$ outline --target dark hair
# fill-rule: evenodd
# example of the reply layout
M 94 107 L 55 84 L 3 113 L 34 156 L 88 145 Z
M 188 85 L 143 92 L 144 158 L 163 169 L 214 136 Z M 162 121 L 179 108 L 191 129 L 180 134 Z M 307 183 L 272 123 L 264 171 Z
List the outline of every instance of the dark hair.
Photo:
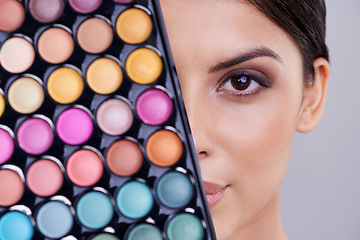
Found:
M 324 0 L 248 0 L 248 2 L 255 6 L 258 10 L 264 14 L 272 21 L 286 31 L 297 44 L 301 50 L 304 64 L 305 83 L 309 86 L 313 85 L 313 77 L 314 73 L 313 62 L 317 57 L 323 57 L 329 61 L 329 57 L 328 48 L 325 41 L 326 29 L 326 6 Z

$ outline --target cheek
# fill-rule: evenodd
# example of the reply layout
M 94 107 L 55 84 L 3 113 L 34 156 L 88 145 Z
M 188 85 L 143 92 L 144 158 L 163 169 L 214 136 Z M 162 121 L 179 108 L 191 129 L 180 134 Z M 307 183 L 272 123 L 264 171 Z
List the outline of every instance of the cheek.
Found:
M 274 191 L 278 188 L 287 168 L 300 105 L 300 95 L 297 97 L 283 95 L 283 97 L 274 97 L 260 103 L 248 104 L 240 105 L 235 103 L 231 104 L 227 103 L 227 107 L 219 107 L 217 112 L 213 117 L 216 121 L 224 123 L 218 128 L 214 128 L 214 137 L 219 155 L 222 156 L 222 160 L 227 162 L 228 181 L 250 200 L 259 199 L 257 195 L 270 191 Z M 260 197 L 260 202 L 264 199 Z
M 294 97 L 289 95 L 289 97 L 275 98 L 259 103 L 241 105 L 238 103 L 222 105 L 214 105 L 214 110 L 209 117 L 217 127 L 212 128 L 212 137 L 215 149 L 212 167 L 209 167 L 211 161 L 199 162 L 205 170 L 205 174 L 217 178 L 226 178 L 226 182 L 231 185 L 231 191 L 221 206 L 212 210 L 213 217 L 216 228 L 221 232 L 225 232 L 231 229 L 235 229 L 252 219 L 274 196 L 278 191 L 281 182 L 285 174 L 288 165 L 295 128 L 298 116 L 298 110 L 300 106 L 300 96 Z M 232 222 L 232 227 L 222 224 Z

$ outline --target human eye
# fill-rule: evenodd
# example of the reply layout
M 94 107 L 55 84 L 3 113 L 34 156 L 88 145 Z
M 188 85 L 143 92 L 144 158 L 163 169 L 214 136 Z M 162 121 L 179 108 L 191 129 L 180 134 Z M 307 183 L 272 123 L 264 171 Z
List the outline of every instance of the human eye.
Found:
M 228 94 L 234 96 L 241 97 L 245 97 L 252 96 L 258 93 L 263 90 L 270 88 L 272 84 L 267 78 L 264 74 L 256 73 L 248 71 L 240 71 L 236 70 L 236 71 L 231 72 L 223 77 L 220 81 L 220 83 L 216 91 L 222 94 Z

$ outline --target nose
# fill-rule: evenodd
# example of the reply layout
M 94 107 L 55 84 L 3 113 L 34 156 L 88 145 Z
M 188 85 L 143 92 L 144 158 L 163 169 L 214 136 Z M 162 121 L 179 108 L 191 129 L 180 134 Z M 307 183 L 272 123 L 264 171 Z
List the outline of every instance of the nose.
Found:
M 211 138 L 211 129 L 215 126 L 212 126 L 211 116 L 208 113 L 209 103 L 206 98 L 206 93 L 201 91 L 201 87 L 196 84 L 194 79 L 193 84 L 183 84 L 186 82 L 182 80 L 182 91 L 186 109 L 187 115 L 189 122 L 196 151 L 199 159 L 204 159 L 208 157 L 213 154 L 213 148 Z

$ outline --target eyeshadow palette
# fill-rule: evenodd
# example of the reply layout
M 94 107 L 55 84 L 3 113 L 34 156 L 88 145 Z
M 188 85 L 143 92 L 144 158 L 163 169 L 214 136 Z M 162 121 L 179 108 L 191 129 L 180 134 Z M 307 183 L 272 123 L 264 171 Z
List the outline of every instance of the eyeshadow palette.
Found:
M 186 116 L 183 102 L 166 34 L 158 1 L 146 0 L 0 0 L 0 240 L 61 239 L 107 240 L 166 239 L 216 239 L 212 224 Z

